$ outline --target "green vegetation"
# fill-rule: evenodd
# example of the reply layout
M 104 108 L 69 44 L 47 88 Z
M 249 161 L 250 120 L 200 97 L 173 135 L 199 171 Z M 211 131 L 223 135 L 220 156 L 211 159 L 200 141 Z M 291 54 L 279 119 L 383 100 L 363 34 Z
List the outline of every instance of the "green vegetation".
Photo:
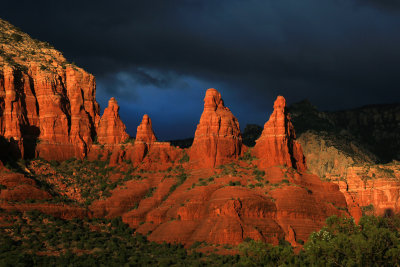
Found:
M 339 218 L 334 216 L 327 219 L 327 225 L 317 232 L 312 234 L 302 250 L 296 255 L 289 244 L 283 242 L 278 246 L 274 246 L 260 242 L 252 241 L 241 244 L 239 248 L 242 253 L 239 263 L 240 266 L 352 266 L 398 266 L 400 263 L 400 236 L 398 230 L 400 226 L 400 217 L 382 218 L 369 216 L 363 217 L 357 226 L 352 219 L 346 218 Z M 304 243 L 304 240 L 298 240 L 299 243 Z
M 234 162 L 224 165 L 221 165 L 216 168 L 221 169 L 221 171 L 219 175 L 220 176 L 230 175 L 235 176 L 240 176 L 239 174 L 239 170 L 238 172 L 237 167 L 240 167 Z
M 172 193 L 181 185 L 185 182 L 188 177 L 188 174 L 185 173 L 183 167 L 180 165 L 174 169 L 168 169 L 167 172 L 174 172 L 178 174 L 176 174 L 177 182 L 173 185 L 171 186 L 169 192 L 163 199 L 164 200 L 166 200 L 169 196 Z M 170 175 L 167 176 L 170 177 Z
M 362 213 L 363 215 L 370 214 L 368 213 L 374 212 L 374 208 L 373 204 L 371 204 L 367 206 L 363 206 L 361 207 Z
M 239 181 L 229 181 L 229 186 L 241 186 L 241 182 Z
M 255 157 L 251 155 L 251 151 L 250 150 L 246 152 L 242 155 L 244 156 L 239 157 L 239 160 L 247 161 L 251 161 L 250 162 L 254 160 L 255 159 L 256 159 Z
M 148 198 L 152 197 L 154 192 L 156 189 L 156 187 L 153 187 L 149 189 L 149 190 L 144 197 L 144 198 Z
M 351 218 L 341 218 L 334 216 L 327 219 L 326 226 L 319 231 L 312 234 L 306 242 L 298 238 L 297 242 L 304 245 L 303 249 L 296 253 L 288 242 L 282 240 L 276 246 L 247 238 L 243 243 L 236 247 L 227 245 L 220 248 L 227 249 L 233 249 L 239 251 L 239 255 L 220 255 L 199 253 L 196 249 L 202 247 L 213 246 L 202 242 L 196 242 L 187 250 L 180 245 L 158 244 L 148 241 L 145 236 L 132 233 L 135 231 L 122 222 L 121 218 L 107 219 L 81 219 L 65 220 L 57 218 L 34 211 L 23 213 L 17 212 L 7 213 L 0 209 L 0 216 L 4 218 L 5 223 L 0 227 L 0 266 L 160 266 L 342 266 L 398 266 L 400 262 L 400 216 L 382 217 L 364 216 L 357 226 Z
M 385 177 L 390 178 L 394 178 L 396 177 L 395 174 L 394 170 L 389 168 L 383 167 L 377 167 L 378 171 L 379 171 L 384 174 Z
M 191 187 L 191 189 L 192 189 L 197 186 L 207 186 L 209 184 L 214 182 L 215 178 L 216 177 L 212 176 L 210 177 L 205 179 L 203 178 L 199 178 L 199 182 L 197 183 L 193 183 Z
M 266 171 L 262 171 L 256 168 L 256 169 L 253 170 L 253 175 L 254 175 L 256 180 L 259 182 L 263 181 L 264 180 L 265 172 Z
M 135 143 L 135 139 L 131 137 L 127 138 L 123 143 L 124 144 L 134 144 Z
M 11 225 L 0 227 L 0 266 L 168 266 L 172 265 L 179 266 L 197 266 L 200 261 L 202 265 L 217 266 L 230 266 L 237 262 L 237 257 L 233 256 L 211 255 L 204 255 L 195 251 L 188 251 L 181 245 L 159 244 L 148 241 L 145 236 L 134 234 L 132 230 L 118 218 L 110 220 L 104 219 L 83 219 L 63 220 L 35 211 L 25 213 L 14 212 L 12 216 L 7 216 Z
M 135 179 L 136 180 L 140 180 L 144 178 L 139 175 L 132 175 L 135 169 L 131 167 L 126 172 L 118 171 L 113 167 L 109 167 L 107 161 L 94 161 L 71 159 L 62 162 L 52 161 L 48 162 L 42 159 L 37 159 L 28 164 L 33 164 L 39 167 L 43 167 L 43 171 L 30 174 L 27 175 L 36 180 L 42 188 L 52 193 L 58 201 L 65 202 L 69 199 L 62 193 L 65 193 L 65 188 L 74 188 L 78 194 L 79 193 L 83 200 L 79 204 L 86 206 L 90 205 L 95 200 L 105 197 L 109 197 L 113 189 L 127 181 Z M 118 173 L 122 178 L 112 181 L 110 175 Z M 57 173 L 55 176 L 53 172 Z M 20 165 L 24 165 L 22 162 Z M 70 202 L 74 200 L 69 200 Z
M 182 157 L 179 161 L 179 163 L 182 163 L 180 164 L 187 162 L 189 162 L 190 159 L 186 152 L 185 151 Z

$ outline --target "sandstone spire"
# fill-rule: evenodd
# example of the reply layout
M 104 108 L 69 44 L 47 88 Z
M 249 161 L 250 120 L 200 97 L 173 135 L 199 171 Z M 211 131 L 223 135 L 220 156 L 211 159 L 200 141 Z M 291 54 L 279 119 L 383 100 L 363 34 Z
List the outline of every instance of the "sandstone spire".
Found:
M 228 162 L 239 157 L 241 151 L 242 141 L 239 124 L 236 118 L 227 107 L 225 107 L 220 93 L 215 89 L 212 88 L 207 90 L 204 100 L 204 109 L 195 133 L 193 144 L 190 150 L 190 159 L 195 164 L 204 167 L 213 167 Z
M 105 110 L 100 120 L 97 132 L 98 142 L 102 144 L 117 144 L 123 142 L 130 137 L 126 132 L 126 128 L 120 118 L 119 113 L 119 107 L 116 100 L 113 96 L 108 102 L 108 106 Z
M 284 165 L 295 168 L 301 171 L 306 169 L 305 160 L 301 146 L 295 139 L 296 139 L 294 128 L 290 120 L 290 117 L 286 110 L 286 102 L 284 96 L 278 96 L 274 104 L 274 110 L 269 119 L 264 125 L 264 129 L 252 152 L 260 161 L 260 167 L 268 167 L 278 165 Z
M 136 141 L 139 141 L 147 143 L 151 143 L 157 141 L 157 139 L 153 131 L 152 127 L 152 123 L 150 117 L 146 114 L 145 114 L 142 119 L 142 120 L 141 124 L 137 127 Z

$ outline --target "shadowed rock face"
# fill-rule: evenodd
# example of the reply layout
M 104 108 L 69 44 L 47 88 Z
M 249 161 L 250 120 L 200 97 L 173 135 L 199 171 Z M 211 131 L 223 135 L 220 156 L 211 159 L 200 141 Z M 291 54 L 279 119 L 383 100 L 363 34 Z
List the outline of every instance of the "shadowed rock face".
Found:
M 304 171 L 306 168 L 305 161 L 300 144 L 296 140 L 294 128 L 290 120 L 290 117 L 286 110 L 286 102 L 283 96 L 278 96 L 274 104 L 274 110 L 269 119 L 264 125 L 264 129 L 260 137 L 256 142 L 256 144 L 252 152 L 259 160 L 259 166 L 263 168 L 280 165 L 295 168 L 300 171 Z
M 238 158 L 241 152 L 242 140 L 239 124 L 236 118 L 227 107 L 225 107 L 220 93 L 215 89 L 211 88 L 206 91 L 206 95 L 204 99 L 204 110 L 202 114 L 196 130 L 194 140 L 190 150 L 190 159 L 195 166 L 204 167 L 212 167 L 223 164 Z
M 127 140 L 129 136 L 126 132 L 126 127 L 121 120 L 119 114 L 119 107 L 117 102 L 115 98 L 111 98 L 108 103 L 108 107 L 104 111 L 104 113 L 100 120 L 97 132 L 98 142 L 101 144 L 116 144 L 121 143 Z

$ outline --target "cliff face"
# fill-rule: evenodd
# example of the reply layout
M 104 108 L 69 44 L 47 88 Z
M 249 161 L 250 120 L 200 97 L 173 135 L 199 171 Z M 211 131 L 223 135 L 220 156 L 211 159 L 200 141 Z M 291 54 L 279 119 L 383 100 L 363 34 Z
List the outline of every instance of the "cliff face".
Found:
M 351 199 L 353 201 L 362 209 L 365 214 L 386 215 L 390 215 L 400 212 L 400 165 L 397 161 L 392 163 L 383 165 L 364 165 L 349 167 L 346 171 L 346 175 L 342 177 L 328 176 L 327 178 L 335 182 L 340 186 L 340 190 L 344 193 L 347 199 Z
M 226 108 L 220 94 L 217 90 L 211 88 L 206 91 L 206 95 L 204 99 L 204 110 L 201 116 L 200 121 L 197 127 L 193 143 L 190 149 L 190 158 L 194 165 L 200 166 L 213 167 L 223 164 L 238 158 L 241 152 L 242 140 L 239 124 L 236 118 L 227 107 Z
M 84 157 L 96 133 L 96 126 L 99 120 L 99 106 L 95 100 L 95 81 L 92 75 L 66 61 L 62 54 L 47 44 L 33 39 L 26 34 L 21 32 L 5 21 L 0 19 L 0 133 L 11 143 L 13 152 L 17 157 L 31 157 L 35 155 L 43 158 L 60 160 L 72 157 Z
M 308 169 L 315 174 L 322 178 L 334 176 L 340 177 L 346 175 L 347 169 L 352 166 L 359 164 L 372 164 L 376 161 L 376 156 L 367 150 L 358 142 L 348 137 L 344 136 L 328 134 L 327 132 L 322 132 L 308 131 L 301 134 L 297 140 L 302 146 L 305 157 L 306 157 Z

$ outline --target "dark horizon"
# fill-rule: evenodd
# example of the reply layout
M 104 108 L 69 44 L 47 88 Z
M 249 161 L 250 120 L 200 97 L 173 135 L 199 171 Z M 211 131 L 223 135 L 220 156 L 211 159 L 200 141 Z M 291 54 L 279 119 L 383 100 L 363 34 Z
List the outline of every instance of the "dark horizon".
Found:
M 320 110 L 332 111 L 356 108 L 367 105 L 399 102 L 400 44 L 400 3 L 389 0 L 348 1 L 342 0 L 331 0 L 325 1 L 307 0 L 300 3 L 294 0 L 274 1 L 213 1 L 179 0 L 166 2 L 157 0 L 151 2 L 97 1 L 95 5 L 84 2 L 55 3 L 50 1 L 33 2 L 27 1 L 20 2 L 6 1 L 0 11 L 0 16 L 37 39 L 49 42 L 65 55 L 67 59 L 95 75 L 97 82 L 97 99 L 103 111 L 110 97 L 115 97 L 120 105 L 120 115 L 130 135 L 134 136 L 143 114 L 147 113 L 152 119 L 155 133 L 160 140 L 172 140 L 192 137 L 202 112 L 204 93 L 207 88 L 215 88 L 221 93 L 226 105 L 238 119 L 242 129 L 250 123 L 262 125 L 268 120 L 276 95 L 283 95 L 289 104 L 307 99 Z

